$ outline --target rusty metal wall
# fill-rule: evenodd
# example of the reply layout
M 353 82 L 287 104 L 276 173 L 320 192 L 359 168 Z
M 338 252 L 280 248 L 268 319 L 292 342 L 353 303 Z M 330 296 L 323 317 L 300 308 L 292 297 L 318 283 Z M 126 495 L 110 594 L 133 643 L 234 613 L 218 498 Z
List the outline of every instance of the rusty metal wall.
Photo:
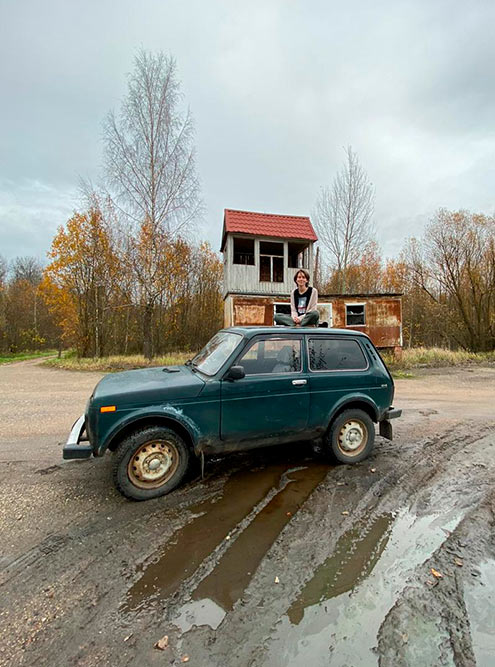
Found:
M 378 296 L 340 297 L 327 298 L 319 296 L 319 304 L 332 303 L 333 328 L 344 328 L 357 330 L 366 333 L 378 348 L 399 348 L 402 344 L 401 297 Z M 273 303 L 289 303 L 289 297 L 265 297 L 261 296 L 251 297 L 244 295 L 228 295 L 225 301 L 225 326 L 246 326 L 250 325 L 269 326 L 273 325 Z M 346 306 L 353 303 L 365 305 L 365 325 L 346 326 Z
M 342 297 L 332 299 L 333 305 L 333 327 L 338 328 L 347 328 L 361 331 L 367 334 L 378 348 L 394 348 L 402 345 L 401 301 L 400 297 L 375 297 L 367 299 L 363 297 L 350 298 Z M 365 303 L 365 324 L 358 326 L 346 326 L 346 306 L 353 303 Z
M 275 302 L 279 303 L 283 300 L 266 297 L 257 297 L 229 296 L 228 298 L 232 299 L 233 307 L 233 315 L 234 325 L 243 326 L 255 325 L 264 326 L 269 326 L 273 325 L 273 305 Z M 289 304 L 289 298 L 285 301 Z

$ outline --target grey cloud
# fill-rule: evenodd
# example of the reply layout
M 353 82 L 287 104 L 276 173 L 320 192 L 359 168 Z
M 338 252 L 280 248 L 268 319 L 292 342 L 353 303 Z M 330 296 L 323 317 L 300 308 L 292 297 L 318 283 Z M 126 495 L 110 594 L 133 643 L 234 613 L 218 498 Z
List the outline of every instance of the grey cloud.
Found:
M 139 47 L 173 53 L 177 58 L 185 99 L 195 118 L 199 173 L 208 210 L 202 233 L 218 248 L 224 207 L 310 215 L 320 186 L 330 182 L 343 160 L 342 147 L 351 143 L 376 187 L 376 227 L 386 253 L 397 253 L 405 237 L 420 233 L 427 219 L 439 206 L 485 209 L 493 207 L 493 157 L 495 150 L 492 115 L 495 90 L 491 84 L 495 46 L 492 38 L 495 4 L 480 1 L 467 5 L 458 0 L 355 2 L 344 7 L 324 0 L 235 3 L 221 1 L 181 3 L 145 0 L 138 5 L 132 0 L 71 3 L 61 0 L 29 1 L 4 3 L 0 46 L 2 91 L 8 91 L 0 108 L 0 247 L 17 254 L 16 228 L 32 229 L 29 248 L 45 252 L 56 226 L 65 222 L 77 202 L 72 198 L 79 175 L 97 179 L 101 162 L 101 122 L 108 109 L 116 108 L 125 90 L 125 73 L 132 68 L 132 57 Z M 43 197 L 21 189 L 28 179 L 49 185 L 50 193 Z M 9 201 L 8 222 L 5 212 L 5 200 Z

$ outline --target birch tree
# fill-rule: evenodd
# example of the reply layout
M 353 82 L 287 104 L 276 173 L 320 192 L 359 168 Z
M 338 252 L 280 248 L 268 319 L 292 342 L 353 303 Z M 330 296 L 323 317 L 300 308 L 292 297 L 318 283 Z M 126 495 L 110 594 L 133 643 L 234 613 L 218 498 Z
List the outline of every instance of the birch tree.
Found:
M 181 93 L 174 59 L 161 53 L 153 54 L 142 50 L 135 58 L 134 71 L 128 75 L 128 90 L 118 117 L 112 110 L 108 115 L 104 124 L 105 161 L 106 175 L 117 202 L 128 217 L 139 225 L 146 222 L 169 234 L 184 233 L 197 217 L 200 210 L 199 185 L 195 168 L 195 152 L 193 144 L 193 123 L 189 110 L 181 111 Z
M 134 69 L 128 78 L 128 90 L 118 117 L 113 111 L 108 114 L 104 127 L 105 157 L 106 174 L 116 202 L 130 223 L 131 232 L 138 241 L 139 251 L 130 255 L 138 262 L 145 258 L 144 265 L 137 264 L 131 268 L 140 285 L 143 339 L 143 352 L 148 359 L 153 356 L 152 326 L 155 305 L 164 299 L 167 281 L 156 279 L 167 271 L 163 264 L 165 246 L 179 235 L 188 237 L 201 211 L 198 179 L 196 174 L 192 119 L 189 111 L 181 109 L 181 93 L 174 59 L 161 53 L 155 54 L 142 51 L 135 57 Z

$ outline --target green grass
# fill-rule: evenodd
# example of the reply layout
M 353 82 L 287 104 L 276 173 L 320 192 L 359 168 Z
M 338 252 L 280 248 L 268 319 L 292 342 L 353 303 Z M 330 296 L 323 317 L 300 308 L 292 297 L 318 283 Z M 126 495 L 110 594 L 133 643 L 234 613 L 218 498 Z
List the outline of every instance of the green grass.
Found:
M 43 357 L 53 356 L 57 354 L 57 350 L 46 350 L 44 351 L 27 351 L 16 353 L 0 353 L 0 364 L 13 363 L 11 362 L 21 361 L 40 358 Z
M 411 379 L 415 377 L 416 377 L 413 373 L 406 371 L 398 369 L 394 370 L 391 370 L 391 373 L 394 379 Z
M 455 351 L 439 348 L 423 348 L 403 349 L 401 358 L 396 358 L 391 354 L 382 355 L 395 378 L 406 379 L 415 377 L 413 370 L 419 368 L 428 368 L 449 367 L 488 363 L 495 363 L 495 351 L 484 353 L 474 353 L 462 351 Z M 195 353 L 187 352 L 176 352 L 155 358 L 150 362 L 141 355 L 124 356 L 124 355 L 104 357 L 99 359 L 95 358 L 78 358 L 74 350 L 70 350 L 63 353 L 62 358 L 53 357 L 44 361 L 43 365 L 67 370 L 82 371 L 110 372 L 155 366 L 174 365 L 181 365 L 188 359 L 193 357 Z M 40 353 L 31 353 L 35 356 L 13 355 L 8 361 L 52 354 L 56 354 L 52 351 Z
M 186 352 L 177 352 L 155 357 L 150 361 L 145 359 L 143 355 L 133 355 L 125 356 L 123 355 L 98 358 L 79 358 L 71 351 L 63 354 L 61 359 L 55 358 L 46 360 L 42 365 L 66 370 L 81 371 L 111 372 L 156 366 L 179 365 L 183 363 L 194 356 L 194 353 Z
M 420 368 L 433 368 L 462 366 L 476 364 L 495 363 L 495 351 L 479 353 L 469 352 L 462 350 L 454 351 L 435 347 L 431 348 L 417 347 L 419 348 L 403 349 L 401 357 L 397 358 L 390 354 L 383 355 L 388 366 L 395 374 L 400 372 L 403 373 L 411 369 Z M 398 374 L 394 377 L 400 377 Z

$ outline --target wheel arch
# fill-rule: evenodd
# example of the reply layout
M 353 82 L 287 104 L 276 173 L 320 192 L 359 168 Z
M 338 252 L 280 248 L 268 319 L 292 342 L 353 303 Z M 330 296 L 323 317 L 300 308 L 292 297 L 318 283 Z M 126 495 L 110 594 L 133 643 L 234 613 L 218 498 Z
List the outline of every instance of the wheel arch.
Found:
M 326 431 L 328 433 L 334 421 L 346 410 L 357 409 L 364 411 L 371 419 L 374 423 L 378 423 L 379 412 L 376 405 L 371 400 L 357 396 L 358 397 L 353 397 L 337 405 L 331 414 L 329 419 Z
M 163 426 L 169 428 L 175 432 L 182 438 L 193 454 L 194 452 L 194 440 L 189 430 L 177 420 L 171 417 L 162 415 L 148 415 L 139 417 L 125 424 L 109 437 L 103 446 L 103 452 L 107 449 L 113 452 L 117 447 L 119 443 L 133 432 L 147 427 L 158 426 Z

